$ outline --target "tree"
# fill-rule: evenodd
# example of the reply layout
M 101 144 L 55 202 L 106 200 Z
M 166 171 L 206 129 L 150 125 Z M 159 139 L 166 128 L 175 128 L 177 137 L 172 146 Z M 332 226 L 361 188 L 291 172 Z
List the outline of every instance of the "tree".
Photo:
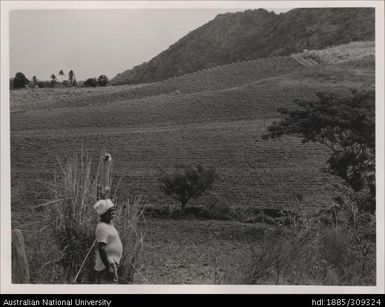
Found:
M 23 73 L 19 72 L 17 74 L 16 72 L 15 78 L 13 80 L 13 87 L 16 88 L 25 88 L 29 81 L 25 76 Z
M 54 87 L 56 82 L 57 82 L 57 78 L 55 74 L 51 74 L 50 76 L 51 80 L 51 83 Z
M 280 122 L 273 123 L 268 129 L 268 133 L 262 137 L 265 139 L 274 138 L 284 135 L 294 135 L 302 137 L 302 142 L 318 142 L 328 147 L 331 151 L 331 155 L 327 162 L 329 166 L 328 172 L 341 178 L 356 192 L 367 192 L 367 197 L 363 205 L 371 211 L 375 209 L 375 94 L 373 90 L 361 91 L 352 90 L 350 95 L 343 97 L 328 93 L 317 93 L 315 101 L 297 101 L 297 108 L 293 110 L 281 109 L 280 111 L 283 116 Z
M 60 70 L 58 74 L 60 77 L 61 75 L 62 81 L 63 83 L 63 78 L 65 74 L 64 74 L 63 70 Z
M 84 86 L 89 87 L 96 87 L 97 83 L 97 82 L 96 78 L 89 78 L 85 81 L 84 82 Z
M 98 86 L 106 86 L 109 81 L 108 77 L 105 75 L 100 75 L 97 80 Z
M 36 76 L 34 75 L 32 78 L 33 85 L 36 86 L 38 85 L 38 80 Z
M 72 69 L 71 71 L 70 69 L 69 74 L 69 80 L 71 85 L 75 84 L 76 80 L 75 79 L 75 75 Z
M 190 199 L 199 197 L 206 191 L 212 189 L 214 182 L 217 177 L 217 175 L 214 168 L 205 168 L 199 164 L 195 167 L 187 165 L 176 165 L 175 170 L 171 173 L 165 173 L 159 178 L 160 188 L 166 195 L 170 196 L 181 203 L 182 214 L 184 213 L 186 205 Z

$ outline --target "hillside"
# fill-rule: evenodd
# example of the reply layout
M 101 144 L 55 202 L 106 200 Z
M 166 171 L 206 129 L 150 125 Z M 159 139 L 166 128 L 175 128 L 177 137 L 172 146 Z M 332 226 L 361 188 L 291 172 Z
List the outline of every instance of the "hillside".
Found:
M 110 81 L 110 85 L 149 83 L 216 66 L 241 61 L 276 56 L 282 56 L 300 52 L 304 49 L 319 49 L 335 45 L 348 43 L 354 41 L 374 39 L 374 9 L 368 8 L 308 8 L 306 9 L 295 9 L 283 14 L 277 14 L 261 9 L 242 12 L 221 14 L 211 21 L 186 35 L 166 50 L 149 61 L 119 74 Z
M 103 146 L 114 156 L 116 181 L 122 176 L 121 185 L 127 187 L 124 193 L 144 193 L 151 203 L 157 206 L 170 204 L 171 200 L 160 193 L 157 181 L 159 168 L 169 169 L 176 163 L 201 163 L 215 167 L 220 177 L 213 190 L 232 207 L 282 207 L 289 206 L 294 193 L 302 193 L 309 209 L 330 204 L 330 198 L 326 192 L 328 180 L 319 170 L 325 166 L 328 150 L 316 144 L 303 144 L 296 138 L 286 138 L 262 142 L 260 138 L 270 123 L 278 117 L 278 107 L 291 107 L 295 99 L 310 99 L 318 91 L 346 93 L 352 88 L 366 88 L 374 86 L 374 49 L 372 43 L 353 44 L 356 56 L 346 56 L 339 64 L 303 66 L 292 57 L 276 57 L 222 66 L 147 85 L 110 87 L 91 89 L 30 89 L 11 92 L 11 139 L 13 184 L 24 181 L 27 187 L 38 181 L 51 180 L 58 165 L 57 159 L 64 160 L 82 148 L 96 160 Z M 324 63 L 335 49 L 316 53 Z M 196 205 L 212 203 L 213 199 L 208 195 L 195 202 Z M 41 202 L 47 196 L 39 195 Z

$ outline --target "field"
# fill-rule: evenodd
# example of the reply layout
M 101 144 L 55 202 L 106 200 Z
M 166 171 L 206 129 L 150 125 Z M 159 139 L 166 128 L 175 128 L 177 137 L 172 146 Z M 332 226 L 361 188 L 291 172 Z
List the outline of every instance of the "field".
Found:
M 300 139 L 291 136 L 264 142 L 261 138 L 269 125 L 279 117 L 278 107 L 292 108 L 295 99 L 311 99 L 318 90 L 345 94 L 352 88 L 366 88 L 374 86 L 374 59 L 366 55 L 362 58 L 354 58 L 342 63 L 330 66 L 325 64 L 307 67 L 301 65 L 291 57 L 283 57 L 231 64 L 151 84 L 116 86 L 102 88 L 32 89 L 11 91 L 12 211 L 12 226 L 28 230 L 25 224 L 35 220 L 33 216 L 25 217 L 32 207 L 51 199 L 48 188 L 58 167 L 58 160 L 63 161 L 82 150 L 96 162 L 102 148 L 111 153 L 114 161 L 113 172 L 113 186 L 119 186 L 119 199 L 129 194 L 143 194 L 152 208 L 174 207 L 178 205 L 161 193 L 158 187 L 159 169 L 170 170 L 178 163 L 197 164 L 214 167 L 219 175 L 212 192 L 188 204 L 192 207 L 206 207 L 217 202 L 235 211 L 276 208 L 283 209 L 291 208 L 297 196 L 302 194 L 304 208 L 311 213 L 330 205 L 333 194 L 330 188 L 331 180 L 321 171 L 326 165 L 329 150 L 317 144 L 302 144 Z M 246 223 L 247 217 L 236 221 L 169 219 L 148 217 L 144 249 L 142 274 L 147 280 L 138 278 L 137 283 L 222 283 L 220 271 L 237 267 L 236 259 L 247 258 L 250 251 L 250 241 L 255 242 L 262 238 L 265 225 Z M 33 214 L 41 216 L 42 212 L 32 210 Z

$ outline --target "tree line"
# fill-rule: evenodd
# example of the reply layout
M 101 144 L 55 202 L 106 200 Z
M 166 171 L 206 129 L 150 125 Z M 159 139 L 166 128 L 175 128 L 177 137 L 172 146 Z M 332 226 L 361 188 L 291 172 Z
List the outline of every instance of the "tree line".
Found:
M 40 80 L 34 75 L 30 80 L 21 72 L 17 72 L 14 77 L 10 79 L 10 89 L 31 88 L 43 88 L 66 87 L 88 87 L 105 86 L 109 83 L 109 78 L 103 74 L 98 77 L 92 77 L 88 78 L 84 81 L 77 81 L 73 70 L 68 71 L 68 78 L 65 79 L 66 75 L 63 70 L 60 70 L 57 77 L 54 73 L 49 76 L 50 80 Z M 59 82 L 58 77 L 59 76 L 61 80 Z

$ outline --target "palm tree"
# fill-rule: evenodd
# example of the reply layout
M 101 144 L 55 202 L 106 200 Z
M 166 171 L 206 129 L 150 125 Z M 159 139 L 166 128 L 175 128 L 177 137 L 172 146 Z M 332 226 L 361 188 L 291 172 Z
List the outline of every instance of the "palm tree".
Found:
M 60 70 L 58 74 L 61 76 L 62 80 L 63 83 L 63 78 L 65 74 L 64 74 L 63 70 Z
M 75 81 L 75 75 L 73 71 L 74 70 L 70 70 L 69 72 L 69 76 L 68 74 L 69 78 L 70 84 L 73 85 Z

